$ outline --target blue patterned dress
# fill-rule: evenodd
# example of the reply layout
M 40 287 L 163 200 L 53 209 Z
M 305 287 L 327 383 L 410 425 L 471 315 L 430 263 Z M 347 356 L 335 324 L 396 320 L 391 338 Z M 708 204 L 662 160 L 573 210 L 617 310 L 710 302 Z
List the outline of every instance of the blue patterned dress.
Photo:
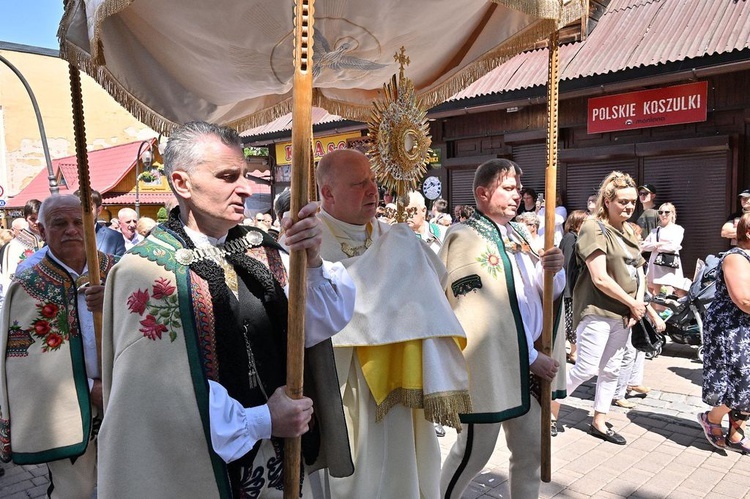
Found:
M 706 314 L 704 333 L 703 401 L 712 406 L 724 404 L 733 409 L 745 412 L 750 411 L 750 314 L 746 314 L 733 303 L 728 293 L 723 270 L 720 265 L 717 280 L 715 297 Z M 733 248 L 724 255 L 740 254 L 750 261 L 750 256 L 739 248 Z

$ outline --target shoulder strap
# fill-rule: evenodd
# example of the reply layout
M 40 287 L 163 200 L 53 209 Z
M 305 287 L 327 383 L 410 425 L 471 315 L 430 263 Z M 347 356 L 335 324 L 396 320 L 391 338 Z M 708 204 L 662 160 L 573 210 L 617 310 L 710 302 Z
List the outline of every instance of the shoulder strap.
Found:
M 659 237 L 660 227 L 657 227 L 656 235 L 656 239 L 657 243 L 659 241 Z

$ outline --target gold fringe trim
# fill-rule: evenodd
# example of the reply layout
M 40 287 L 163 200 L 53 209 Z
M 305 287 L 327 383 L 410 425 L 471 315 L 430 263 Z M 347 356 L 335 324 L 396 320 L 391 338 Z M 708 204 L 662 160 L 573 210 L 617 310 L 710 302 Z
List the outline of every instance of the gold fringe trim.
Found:
M 104 2 L 98 7 L 94 16 L 95 22 L 93 33 L 93 37 L 91 41 L 91 58 L 96 65 L 105 65 L 104 49 L 102 39 L 102 26 L 109 16 L 114 15 L 123 10 L 136 0 L 110 0 Z
M 91 77 L 135 118 L 157 132 L 168 135 L 177 124 L 156 113 L 124 88 L 111 74 L 105 66 L 96 65 L 92 60 L 90 55 L 72 43 L 65 42 L 60 53 L 61 57 L 77 67 Z
M 430 421 L 454 428 L 459 434 L 461 431 L 461 424 L 459 414 L 466 414 L 472 412 L 472 406 L 470 396 L 468 391 L 460 390 L 462 391 L 444 392 L 425 396 L 424 404 L 425 418 Z
M 559 19 L 561 7 L 560 0 L 538 0 L 534 1 L 524 0 L 491 0 L 495 3 L 503 5 L 511 9 L 516 10 L 533 17 L 540 19 Z
M 65 7 L 62 19 L 58 27 L 57 36 L 58 42 L 60 46 L 60 57 L 66 59 L 63 53 L 65 49 L 65 35 L 70 25 L 73 14 L 75 2 L 72 0 L 70 0 L 65 3 Z
M 389 393 L 380 405 L 376 405 L 376 422 L 380 422 L 394 406 L 399 405 L 414 409 L 424 409 L 426 420 L 451 427 L 461 432 L 460 414 L 472 413 L 472 406 L 468 390 L 460 390 L 430 394 L 425 396 L 422 389 L 413 389 L 397 388 Z
M 400 387 L 390 392 L 380 405 L 376 405 L 376 422 L 380 422 L 390 410 L 395 406 L 400 404 L 410 408 L 417 409 L 423 408 L 424 397 L 422 389 L 407 389 Z
M 459 71 L 445 81 L 424 91 L 417 91 L 417 97 L 425 108 L 431 108 L 445 101 L 478 79 L 538 41 L 548 36 L 553 30 L 570 23 L 581 16 L 580 2 L 570 1 L 561 8 L 559 0 L 546 0 L 542 5 L 534 6 L 523 0 L 492 0 L 509 7 L 543 19 Z M 60 43 L 60 56 L 96 80 L 111 96 L 137 119 L 155 131 L 168 135 L 178 124 L 155 112 L 132 94 L 103 66 L 104 60 L 103 43 L 101 39 L 102 26 L 106 18 L 128 7 L 135 0 L 111 0 L 100 5 L 95 16 L 94 38 L 90 41 L 91 55 L 63 38 L 73 15 L 73 1 L 68 2 L 58 32 Z M 322 95 L 319 89 L 313 89 L 313 104 L 341 117 L 366 123 L 371 113 L 371 104 L 357 104 L 331 100 Z M 272 106 L 255 112 L 247 116 L 223 123 L 242 131 L 263 125 L 293 111 L 292 96 Z M 373 98 L 377 95 L 377 89 L 373 89 Z

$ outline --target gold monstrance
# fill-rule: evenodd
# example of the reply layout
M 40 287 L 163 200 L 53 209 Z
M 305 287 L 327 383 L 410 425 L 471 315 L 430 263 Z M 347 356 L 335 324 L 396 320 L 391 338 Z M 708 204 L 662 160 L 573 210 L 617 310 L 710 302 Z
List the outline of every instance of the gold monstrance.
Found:
M 425 173 L 431 144 L 431 139 L 426 112 L 415 95 L 413 82 L 404 76 L 404 69 L 410 62 L 402 45 L 399 53 L 394 54 L 394 58 L 399 64 L 398 80 L 394 74 L 390 82 L 384 85 L 384 99 L 373 103 L 374 108 L 368 124 L 372 145 L 370 153 L 370 159 L 377 181 L 387 189 L 397 193 L 398 221 L 404 222 L 404 206 L 409 203 L 404 199 L 409 189 L 416 189 L 418 183 Z

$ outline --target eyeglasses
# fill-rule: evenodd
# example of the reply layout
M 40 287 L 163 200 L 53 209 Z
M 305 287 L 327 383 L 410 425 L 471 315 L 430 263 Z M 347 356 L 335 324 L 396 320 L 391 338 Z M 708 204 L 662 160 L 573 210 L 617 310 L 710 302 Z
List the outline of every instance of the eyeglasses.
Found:
M 673 212 L 669 211 L 658 211 L 656 212 L 660 215 L 670 214 Z

